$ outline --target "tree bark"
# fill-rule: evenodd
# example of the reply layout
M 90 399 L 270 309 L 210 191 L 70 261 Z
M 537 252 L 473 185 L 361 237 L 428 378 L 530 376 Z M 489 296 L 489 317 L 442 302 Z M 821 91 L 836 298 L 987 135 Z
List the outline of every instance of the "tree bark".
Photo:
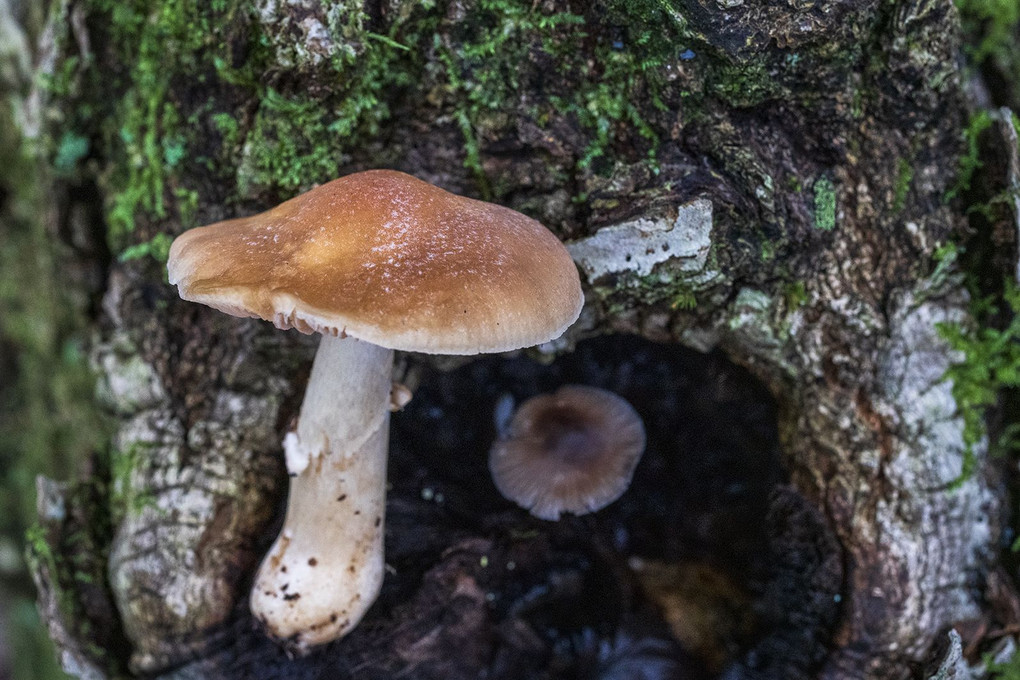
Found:
M 101 188 L 107 217 L 93 228 L 124 256 L 106 268 L 92 351 L 100 398 L 116 426 L 110 448 L 72 488 L 46 487 L 43 521 L 54 560 L 37 562 L 44 609 L 67 657 L 99 677 L 138 672 L 161 677 L 445 677 L 613 677 L 631 664 L 665 676 L 727 673 L 726 678 L 908 678 L 924 673 L 953 625 L 976 647 L 981 626 L 1006 625 L 987 592 L 1008 514 L 1004 481 L 979 441 L 969 475 L 963 421 L 944 373 L 955 359 L 936 324 L 973 322 L 958 260 L 936 257 L 941 246 L 968 237 L 963 201 L 946 199 L 956 185 L 968 113 L 958 14 L 949 0 L 806 2 L 679 0 L 672 2 L 333 2 L 123 3 L 67 0 L 56 6 L 40 66 L 49 73 L 46 132 L 56 157 L 70 133 L 90 143 L 56 184 Z M 646 378 L 634 356 L 653 356 L 663 372 L 678 362 L 707 381 L 687 392 L 708 425 L 741 435 L 738 474 L 759 500 L 698 515 L 712 525 L 699 544 L 661 508 L 695 511 L 639 472 L 631 492 L 668 499 L 555 525 L 530 521 L 448 464 L 426 460 L 436 450 L 459 450 L 464 470 L 480 470 L 492 429 L 482 408 L 475 422 L 439 423 L 430 436 L 426 410 L 410 408 L 394 444 L 386 548 L 395 571 L 376 605 L 353 635 L 303 660 L 290 660 L 252 624 L 244 602 L 253 571 L 279 525 L 286 487 L 279 445 L 307 378 L 313 347 L 305 338 L 180 302 L 161 274 L 159 235 L 270 206 L 315 182 L 368 167 L 393 167 L 463 194 L 485 197 L 535 216 L 567 242 L 581 269 L 588 303 L 580 321 L 537 362 L 476 363 L 445 374 L 417 356 L 401 364 L 420 385 L 415 399 L 457 419 L 447 399 L 465 389 L 489 407 L 497 385 L 519 397 L 571 375 L 641 399 L 642 386 L 569 357 L 590 352 Z M 701 652 L 671 624 L 672 590 L 648 586 L 656 568 L 676 587 L 676 566 L 693 555 L 735 583 L 754 620 L 721 654 Z M 613 611 L 569 634 L 539 625 L 534 611 L 594 594 Z M 693 474 L 671 450 L 667 431 L 646 464 Z M 644 345 L 597 345 L 606 334 L 633 334 L 670 346 L 663 357 Z M 758 460 L 748 425 L 732 425 L 726 403 L 766 425 Z M 999 275 L 1015 268 L 1015 238 L 1000 222 Z M 662 528 L 660 548 L 639 547 L 637 515 Z M 68 569 L 88 552 L 90 589 Z M 708 384 L 724 378 L 736 386 L 730 403 Z M 541 586 L 544 605 L 522 605 L 523 591 Z M 585 627 L 612 641 L 608 647 L 582 641 Z M 445 505 L 423 491 L 441 485 Z

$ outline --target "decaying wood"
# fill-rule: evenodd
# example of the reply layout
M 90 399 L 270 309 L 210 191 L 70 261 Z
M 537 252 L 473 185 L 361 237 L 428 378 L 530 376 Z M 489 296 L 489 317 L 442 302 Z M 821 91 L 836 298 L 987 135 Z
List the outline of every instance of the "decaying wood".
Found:
M 760 64 L 767 91 L 716 91 L 692 75 L 700 65 L 678 56 L 659 111 L 650 100 L 637 103 L 649 120 L 671 121 L 654 167 L 637 153 L 621 153 L 595 171 L 576 167 L 583 145 L 578 121 L 565 116 L 539 125 L 522 106 L 479 134 L 482 169 L 503 202 L 537 216 L 569 244 L 584 272 L 588 302 L 580 322 L 548 352 L 560 355 L 549 367 L 521 358 L 471 363 L 447 374 L 409 356 L 418 394 L 395 420 L 387 553 L 394 570 L 370 615 L 351 636 L 306 659 L 290 660 L 253 626 L 244 603 L 253 568 L 278 527 L 284 484 L 279 444 L 306 378 L 311 352 L 306 340 L 180 302 L 146 263 L 114 264 L 109 274 L 93 353 L 103 402 L 118 423 L 108 494 L 113 531 L 107 583 L 131 651 L 109 647 L 119 666 L 165 678 L 400 677 L 626 677 L 627 668 L 644 668 L 651 677 L 710 677 L 728 668 L 727 678 L 916 678 L 938 654 L 951 626 L 986 619 L 985 582 L 996 561 L 1005 511 L 1003 484 L 979 445 L 977 473 L 958 482 L 964 459 L 963 424 L 943 373 L 955 358 L 935 328 L 942 321 L 969 322 L 968 300 L 954 263 L 937 267 L 935 249 L 966 232 L 961 206 L 943 199 L 955 180 L 966 110 L 959 61 L 958 18 L 949 0 L 835 3 L 684 0 L 673 5 L 697 39 L 692 52 L 736 65 Z M 616 511 L 557 524 L 539 523 L 501 501 L 485 476 L 484 455 L 492 434 L 488 412 L 502 389 L 522 398 L 570 380 L 599 384 L 631 398 L 644 417 L 663 419 L 645 465 L 677 477 L 636 476 L 633 492 L 661 503 L 622 500 Z M 439 94 L 439 103 L 394 101 L 385 142 L 352 149 L 337 171 L 387 164 L 463 193 L 478 193 L 476 178 L 463 165 L 461 132 Z M 734 614 L 713 654 L 696 656 L 673 621 L 683 598 L 658 595 L 631 557 L 655 561 L 668 575 L 690 560 L 735 580 L 731 601 L 751 602 L 750 624 Z M 327 18 L 310 3 L 266 3 L 256 18 L 278 58 L 275 75 L 314 92 L 322 73 L 299 68 L 302 56 L 339 49 L 342 35 L 298 43 Z M 692 461 L 710 480 L 734 479 L 750 489 L 747 504 L 697 506 Z M 199 217 L 210 222 L 227 214 L 208 172 L 196 166 L 185 180 L 202 189 Z M 448 3 L 437 41 L 450 41 L 477 8 L 460 1 Z M 87 659 L 86 644 L 103 644 L 65 623 L 60 645 Z M 75 512 L 46 522 L 71 558 Z M 590 338 L 617 333 L 636 334 L 668 346 L 602 344 Z M 640 356 L 676 381 L 655 387 L 633 384 L 633 374 L 652 381 Z M 736 433 L 723 447 L 680 433 L 702 429 Z M 696 81 L 706 88 L 695 116 L 685 106 L 684 89 Z M 107 38 L 93 17 L 93 59 L 112 59 L 95 42 Z M 669 367 L 674 360 L 704 381 L 693 387 Z M 368 4 L 383 24 L 401 3 Z M 169 217 L 146 225 L 150 233 L 180 231 Z M 650 241 L 672 254 L 620 253 Z M 463 417 L 451 400 L 460 391 L 474 403 Z M 176 82 L 174 94 L 186 109 L 191 88 Z M 267 194 L 247 195 L 248 208 L 266 208 Z M 733 473 L 710 462 L 732 454 Z M 675 304 L 679 294 L 693 295 L 697 305 Z M 723 352 L 698 357 L 682 348 Z M 240 101 L 249 118 L 258 102 Z M 577 605 L 595 597 L 597 612 Z

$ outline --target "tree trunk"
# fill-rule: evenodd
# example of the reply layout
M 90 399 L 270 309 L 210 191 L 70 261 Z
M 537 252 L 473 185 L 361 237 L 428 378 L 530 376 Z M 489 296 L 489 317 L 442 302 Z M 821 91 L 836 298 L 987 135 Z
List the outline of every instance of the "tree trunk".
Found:
M 65 0 L 56 7 L 38 59 L 45 86 L 34 92 L 25 126 L 50 157 L 70 215 L 99 191 L 106 210 L 79 230 L 94 240 L 77 254 L 102 268 L 91 351 L 101 402 L 115 425 L 108 453 L 97 453 L 79 482 L 40 487 L 46 541 L 33 546 L 44 612 L 66 656 L 86 678 L 135 673 L 163 677 L 635 677 L 670 677 L 898 679 L 923 675 L 953 625 L 979 650 L 985 631 L 1014 624 L 993 605 L 1015 600 L 998 558 L 1007 513 L 1005 484 L 981 437 L 972 437 L 946 371 L 957 360 L 937 325 L 973 323 L 955 242 L 998 238 L 991 281 L 1015 268 L 1015 239 L 1000 209 L 971 237 L 959 170 L 971 91 L 961 72 L 959 16 L 949 0 L 812 2 L 745 0 L 334 2 Z M 580 321 L 553 347 L 515 357 L 446 365 L 409 355 L 397 364 L 416 397 L 394 420 L 386 541 L 390 573 L 379 600 L 354 634 L 306 658 L 291 660 L 252 623 L 245 599 L 254 569 L 278 529 L 287 485 L 279 444 L 298 408 L 313 350 L 307 338 L 180 301 L 162 273 L 168 238 L 194 225 L 261 210 L 333 176 L 376 166 L 400 169 L 459 193 L 493 200 L 537 217 L 567 243 L 581 269 L 587 302 Z M 601 385 L 630 398 L 650 429 L 649 450 L 628 496 L 602 513 L 552 524 L 534 520 L 499 498 L 485 471 L 493 407 L 502 393 L 520 399 L 570 381 Z M 1004 187 L 1009 158 L 985 164 L 986 197 Z M 714 595 L 711 603 L 680 594 L 686 578 Z M 1009 142 L 1008 117 L 987 132 Z

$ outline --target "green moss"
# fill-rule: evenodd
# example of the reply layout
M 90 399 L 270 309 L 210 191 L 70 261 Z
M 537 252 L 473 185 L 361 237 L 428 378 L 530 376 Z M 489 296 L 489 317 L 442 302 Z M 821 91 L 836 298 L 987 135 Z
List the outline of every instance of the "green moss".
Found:
M 1011 658 L 1001 663 L 995 663 L 986 657 L 985 662 L 988 664 L 989 680 L 1020 680 L 1020 653 L 1014 652 Z
M 482 194 L 492 193 L 483 169 L 483 140 L 522 114 L 545 126 L 558 117 L 573 118 L 589 136 L 585 147 L 579 151 L 576 164 L 582 169 L 606 154 L 624 129 L 634 130 L 649 156 L 654 156 L 661 135 L 633 103 L 641 95 L 665 110 L 660 94 L 665 82 L 663 66 L 674 57 L 679 18 L 666 2 L 629 3 L 616 0 L 586 15 L 563 12 L 548 13 L 526 0 L 479 0 L 469 19 L 439 34 L 444 11 L 434 3 L 421 3 L 414 11 L 396 17 L 383 34 L 366 31 L 363 13 L 348 11 L 342 39 L 358 46 L 357 54 L 333 59 L 337 89 L 327 96 L 269 90 L 258 94 L 259 106 L 253 125 L 243 142 L 247 154 L 239 175 L 241 194 L 273 186 L 292 192 L 333 176 L 346 154 L 375 137 L 390 114 L 390 98 L 401 91 L 417 100 L 442 101 L 452 108 L 452 118 L 463 136 L 465 165 L 475 173 Z M 538 102 L 523 102 L 518 93 L 532 88 L 534 79 L 549 96 Z M 626 35 L 617 44 L 606 38 L 611 26 L 626 26 Z M 233 138 L 238 130 L 220 113 L 216 125 Z M 422 57 L 432 53 L 436 61 L 429 65 Z
M 944 198 L 960 200 L 969 216 L 973 231 L 964 247 L 949 243 L 939 248 L 935 255 L 935 267 L 931 279 L 937 283 L 956 276 L 955 285 L 964 284 L 970 295 L 971 322 L 967 324 L 949 323 L 938 325 L 939 334 L 963 357 L 946 371 L 945 379 L 952 381 L 953 396 L 964 424 L 963 438 L 965 449 L 963 468 L 957 484 L 969 478 L 976 466 L 975 448 L 988 434 L 987 425 L 989 412 L 994 411 L 1000 423 L 987 444 L 989 453 L 998 454 L 1020 450 L 1020 423 L 1017 419 L 1017 389 L 1020 385 L 1020 292 L 1013 277 L 1000 278 L 988 266 L 996 246 L 991 239 L 989 225 L 1008 218 L 1014 196 L 1008 188 L 988 183 L 988 177 L 974 183 L 984 164 L 982 156 L 982 135 L 997 121 L 992 112 L 983 110 L 971 116 L 963 134 L 964 150 L 960 157 L 956 181 Z
M 305 46 L 292 42 L 290 34 L 276 36 L 248 0 L 86 0 L 86 9 L 123 70 L 110 71 L 108 61 L 95 54 L 77 64 L 68 59 L 50 87 L 72 100 L 74 72 L 86 73 L 86 92 L 63 108 L 75 112 L 67 124 L 110 169 L 105 176 L 111 244 L 115 253 L 154 235 L 133 233 L 140 215 L 149 223 L 170 220 L 184 228 L 193 224 L 193 211 L 180 213 L 180 179 L 201 176 L 194 164 L 205 163 L 217 186 L 237 181 L 218 201 L 282 198 L 334 177 L 340 168 L 378 141 L 395 104 L 420 101 L 442 109 L 462 134 L 464 163 L 476 175 L 481 193 L 493 193 L 484 171 L 486 142 L 510 135 L 522 122 L 548 128 L 565 118 L 581 130 L 581 139 L 570 139 L 576 170 L 609 168 L 608 156 L 621 155 L 633 163 L 635 152 L 653 160 L 676 117 L 665 112 L 685 90 L 684 116 L 692 118 L 706 92 L 739 107 L 756 105 L 778 93 L 776 69 L 796 69 L 815 55 L 796 53 L 773 67 L 756 55 L 735 57 L 709 45 L 692 30 L 672 0 L 601 0 L 554 13 L 529 0 L 478 0 L 463 21 L 450 22 L 447 2 L 406 3 L 381 18 L 368 16 L 360 2 L 334 3 L 322 13 L 332 50 L 327 59 L 313 64 Z M 83 147 L 65 146 L 63 166 L 73 166 Z M 680 58 L 691 61 L 679 83 L 673 66 Z M 290 83 L 309 82 L 313 86 L 297 91 Z M 544 95 L 524 100 L 521 91 Z M 289 70 L 301 71 L 301 78 L 288 78 Z
M 808 301 L 808 296 L 805 284 L 801 281 L 787 283 L 783 288 L 783 297 L 785 301 L 787 311 L 791 312 L 803 306 Z
M 179 187 L 179 178 L 201 176 L 191 164 L 206 163 L 211 172 L 229 174 L 242 146 L 245 152 L 238 179 L 242 196 L 265 191 L 288 195 L 334 177 L 347 149 L 366 144 L 389 116 L 389 99 L 397 92 L 420 79 L 423 55 L 401 43 L 405 39 L 420 42 L 424 33 L 430 34 L 441 17 L 437 12 L 424 20 L 418 15 L 434 10 L 434 2 L 417 3 L 412 10 L 400 10 L 386 35 L 365 30 L 370 21 L 361 6 L 346 11 L 338 5 L 327 12 L 329 36 L 341 47 L 318 68 L 330 85 L 314 95 L 268 84 L 267 72 L 281 71 L 268 37 L 260 33 L 255 8 L 245 0 L 162 0 L 156 4 L 146 0 L 88 0 L 88 8 L 96 25 L 106 25 L 117 63 L 128 66 L 125 71 L 112 73 L 98 61 L 83 73 L 89 90 L 81 99 L 85 102 L 102 102 L 116 95 L 108 110 L 96 111 L 72 127 L 88 129 L 101 139 L 100 149 L 111 170 L 106 177 L 110 242 L 116 252 L 131 244 L 137 219 L 142 215 L 149 221 L 175 218 L 187 228 L 190 214 L 180 214 L 177 197 L 191 198 L 195 190 Z M 202 135 L 206 121 L 221 134 L 223 156 L 210 164 L 209 135 Z M 237 100 L 255 102 L 254 117 L 243 121 L 234 117 Z M 195 96 L 196 89 L 216 93 L 203 104 Z M 303 48 L 295 43 L 295 61 Z M 237 51 L 246 55 L 235 65 Z M 54 90 L 75 89 L 54 84 Z
M 485 120 L 493 114 L 510 111 L 523 112 L 544 126 L 556 117 L 574 118 L 588 135 L 587 145 L 578 155 L 576 165 L 584 169 L 609 152 L 624 123 L 644 141 L 647 156 L 654 158 L 661 135 L 634 102 L 641 96 L 665 110 L 660 93 L 665 86 L 664 65 L 675 58 L 676 40 L 683 30 L 682 20 L 667 1 L 625 2 L 618 0 L 599 4 L 584 15 L 569 12 L 545 13 L 532 2 L 520 0 L 479 0 L 470 19 L 457 28 L 448 42 L 436 37 L 434 45 L 444 70 L 448 93 L 455 99 L 456 119 L 465 137 L 466 165 L 481 177 L 480 141 Z M 524 104 L 518 96 L 522 90 L 548 91 L 546 100 Z M 609 37 L 612 28 L 622 30 L 616 38 Z M 542 83 L 530 88 L 531 80 Z
M 58 173 L 69 174 L 74 170 L 80 160 L 87 155 L 89 148 L 89 140 L 71 130 L 67 130 L 60 139 L 53 162 L 53 167 Z
M 115 525 L 119 524 L 127 514 L 136 515 L 147 507 L 154 507 L 156 503 L 155 496 L 150 492 L 139 492 L 132 482 L 132 477 L 137 471 L 140 465 L 144 465 L 148 458 L 146 452 L 149 447 L 137 442 L 123 451 L 115 450 L 110 453 L 110 477 L 111 481 L 108 497 L 111 521 Z
M 952 381 L 952 394 L 964 423 L 963 440 L 965 451 L 963 468 L 956 484 L 969 478 L 976 466 L 975 446 L 987 435 L 986 420 L 989 409 L 997 407 L 1004 392 L 1016 389 L 1020 384 L 1020 291 L 1011 279 L 1005 279 L 1001 294 L 981 295 L 974 274 L 953 274 L 961 261 L 963 249 L 948 242 L 936 251 L 934 269 L 930 279 L 936 284 L 953 275 L 963 279 L 971 294 L 972 324 L 944 323 L 937 325 L 938 332 L 962 358 L 947 369 L 942 379 Z M 1013 423 L 1004 425 L 997 439 L 989 443 L 989 451 L 994 455 L 1020 449 L 1020 424 Z M 1009 322 L 1003 327 L 1002 318 Z
M 972 115 L 964 132 L 965 150 L 959 161 L 959 167 L 956 180 L 952 188 L 946 193 L 945 200 L 949 201 L 956 198 L 970 189 L 975 172 L 984 165 L 981 159 L 980 140 L 980 135 L 994 123 L 992 117 L 988 110 L 981 110 Z
M 128 261 L 150 257 L 161 263 L 165 263 L 168 259 L 170 246 L 173 239 L 168 235 L 161 232 L 148 241 L 138 244 L 130 246 L 123 250 L 119 257 L 120 261 Z
M 813 187 L 814 209 L 814 224 L 816 228 L 825 231 L 830 231 L 835 227 L 836 223 L 837 202 L 835 188 L 831 180 L 823 175 L 815 180 Z
M 759 61 L 737 62 L 722 61 L 713 68 L 709 91 L 723 99 L 728 105 L 745 108 L 756 106 L 778 95 L 779 91 L 776 79 L 769 71 L 766 65 Z
M 633 272 L 620 272 L 610 281 L 595 286 L 593 290 L 606 306 L 608 315 L 617 315 L 639 306 L 647 308 L 658 306 L 665 306 L 673 310 L 687 310 L 696 309 L 698 302 L 697 295 L 702 289 L 682 274 L 671 270 L 665 264 L 649 275 L 641 276 Z
M 211 114 L 210 119 L 214 126 L 220 134 L 222 138 L 223 145 L 229 147 L 236 147 L 242 139 L 239 123 L 236 118 L 230 113 L 222 112 Z
M 69 58 L 49 85 L 54 95 L 74 101 L 64 108 L 70 114 L 61 143 L 55 154 L 57 168 L 70 171 L 95 141 L 110 170 L 105 176 L 109 243 L 116 253 L 131 244 L 137 218 L 142 214 L 155 220 L 171 217 L 168 194 L 192 152 L 180 105 L 171 94 L 171 82 L 182 73 L 202 81 L 215 71 L 211 58 L 229 59 L 230 42 L 226 36 L 242 0 L 214 0 L 204 4 L 189 0 L 166 0 L 157 4 L 142 0 L 88 0 L 83 6 L 103 35 L 98 42 L 109 46 L 115 54 L 117 69 L 91 55 L 82 63 Z
M 992 57 L 1015 50 L 1016 30 L 1020 22 L 1020 2 L 1016 0 L 954 0 L 963 21 L 965 31 L 977 41 L 967 46 L 968 54 L 974 62 L 979 64 Z
M 26 555 L 35 572 L 44 571 L 55 576 L 60 570 L 57 559 L 57 554 L 50 545 L 46 530 L 39 525 L 32 525 L 25 533 Z M 75 609 L 75 602 L 71 593 L 61 590 L 57 596 L 60 609 L 63 614 L 68 617 L 72 616 Z
M 335 143 L 322 144 L 323 140 L 335 135 L 336 119 L 315 100 L 301 95 L 288 97 L 270 89 L 262 100 L 252 128 L 246 139 L 247 155 L 238 171 L 238 189 L 243 196 L 265 187 L 277 187 L 291 193 L 303 187 L 309 187 L 321 179 L 334 177 L 341 159 L 340 152 Z
M 1013 284 L 1009 284 L 1003 298 L 1014 316 L 1009 325 L 1001 330 L 985 325 L 974 328 L 966 328 L 958 324 L 939 324 L 938 331 L 954 350 L 963 353 L 963 360 L 950 366 L 944 377 L 952 382 L 952 393 L 964 422 L 965 462 L 960 478 L 965 479 L 972 474 L 976 461 L 973 448 L 985 437 L 985 414 L 990 407 L 997 405 L 1001 390 L 1020 388 L 1020 293 Z M 1020 440 L 1013 431 L 1007 430 L 1007 440 L 998 442 L 992 449 L 1005 450 L 1016 448 Z M 990 311 L 991 301 L 984 301 L 982 317 Z
M 672 301 L 670 304 L 671 309 L 688 310 L 696 308 L 697 304 L 697 299 L 693 290 L 681 287 L 676 289 L 672 294 Z
M 325 93 L 288 92 L 270 87 L 256 86 L 254 94 L 259 104 L 254 123 L 244 137 L 245 159 L 238 173 L 238 189 L 243 196 L 257 190 L 272 189 L 288 195 L 335 177 L 341 164 L 352 150 L 365 145 L 380 133 L 381 125 L 391 117 L 390 102 L 395 96 L 421 84 L 424 65 L 425 39 L 430 37 L 440 19 L 433 2 L 423 2 L 399 12 L 384 34 L 366 30 L 370 20 L 361 6 L 329 13 L 331 37 L 341 46 L 328 63 L 330 90 Z M 241 136 L 235 122 L 218 113 L 215 123 L 233 143 Z
M 180 179 L 199 176 L 193 165 L 204 161 L 212 172 L 237 181 L 237 197 L 286 196 L 334 177 L 352 153 L 369 145 L 390 117 L 392 105 L 403 98 L 448 107 L 463 136 L 465 164 L 476 173 L 482 193 L 490 191 L 483 170 L 483 141 L 522 115 L 543 126 L 563 117 L 574 120 L 586 136 L 576 155 L 576 166 L 585 169 L 617 147 L 630 154 L 634 148 L 654 159 L 666 123 L 649 120 L 634 102 L 646 100 L 665 111 L 666 65 L 676 60 L 678 42 L 686 40 L 684 20 L 667 0 L 603 0 L 583 13 L 547 12 L 529 0 L 479 0 L 467 21 L 449 26 L 446 6 L 429 1 L 405 6 L 387 16 L 382 27 L 357 3 L 341 3 L 324 12 L 330 39 L 337 47 L 330 58 L 314 67 L 313 81 L 330 86 L 298 92 L 287 87 L 288 78 L 268 78 L 265 74 L 310 68 L 305 48 L 265 34 L 253 7 L 244 0 L 159 0 L 86 0 L 86 10 L 113 50 L 117 71 L 99 59 L 69 60 L 49 85 L 56 96 L 68 99 L 67 138 L 53 154 L 69 170 L 88 152 L 101 156 L 109 169 L 105 176 L 110 243 L 115 253 L 139 242 L 133 231 L 140 216 L 148 223 L 171 219 L 187 228 L 192 215 L 179 213 Z M 221 154 L 210 153 L 208 126 L 220 133 Z M 548 95 L 537 101 L 520 100 L 520 91 L 542 91 Z M 238 101 L 250 102 L 247 115 L 235 116 Z M 203 104 L 196 91 L 208 93 Z
M 577 116 L 581 123 L 594 135 L 578 162 L 582 168 L 607 152 L 615 137 L 614 125 L 626 121 L 647 143 L 647 155 L 654 160 L 660 140 L 660 134 L 634 103 L 637 97 L 645 97 L 660 111 L 668 110 L 660 94 L 665 88 L 664 66 L 676 59 L 678 43 L 687 39 L 687 23 L 667 0 L 615 0 L 609 3 L 608 11 L 598 29 L 603 35 L 609 26 L 625 26 L 626 35 L 622 45 L 612 43 L 596 48 L 596 73 L 587 73 L 569 100 L 560 104 L 560 113 Z
M 544 14 L 532 5 L 514 0 L 480 0 L 470 22 L 464 22 L 451 41 L 443 41 L 438 35 L 434 36 L 433 45 L 444 71 L 448 93 L 457 100 L 455 117 L 465 140 L 465 164 L 480 178 L 485 175 L 481 165 L 479 135 L 477 129 L 482 116 L 518 105 L 517 94 L 522 88 L 521 76 L 528 73 L 526 66 L 531 59 L 532 50 L 539 49 L 554 55 L 563 49 L 556 38 L 561 28 L 568 25 L 578 26 L 584 23 L 583 17 L 569 13 Z
M 910 162 L 906 159 L 900 159 L 898 164 L 896 181 L 894 190 L 893 207 L 894 212 L 900 212 L 905 208 L 906 201 L 914 176 L 914 169 Z
M 63 511 L 56 516 L 40 518 L 40 523 L 30 528 L 26 535 L 26 556 L 34 572 L 46 574 L 48 585 L 52 589 L 61 622 L 76 640 L 82 641 L 82 650 L 97 667 L 104 670 L 109 678 L 127 677 L 124 667 L 125 642 L 120 631 L 107 620 L 100 626 L 90 618 L 86 602 L 96 606 L 99 598 L 111 597 L 105 585 L 109 543 L 112 537 L 112 525 L 99 500 L 106 496 L 105 469 L 101 457 L 94 457 L 94 475 L 84 481 L 70 484 L 62 491 Z

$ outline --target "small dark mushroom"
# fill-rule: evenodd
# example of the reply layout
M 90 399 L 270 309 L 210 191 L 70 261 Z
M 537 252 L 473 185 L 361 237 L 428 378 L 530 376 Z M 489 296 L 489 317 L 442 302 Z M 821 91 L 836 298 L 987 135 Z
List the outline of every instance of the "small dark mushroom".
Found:
M 537 396 L 524 402 L 490 450 L 489 467 L 496 486 L 503 495 L 541 519 L 558 520 L 561 513 L 584 514 L 600 509 L 619 498 L 629 486 L 634 470 L 645 448 L 646 438 L 642 419 L 627 401 L 612 392 L 588 386 L 568 385 L 551 394 Z

